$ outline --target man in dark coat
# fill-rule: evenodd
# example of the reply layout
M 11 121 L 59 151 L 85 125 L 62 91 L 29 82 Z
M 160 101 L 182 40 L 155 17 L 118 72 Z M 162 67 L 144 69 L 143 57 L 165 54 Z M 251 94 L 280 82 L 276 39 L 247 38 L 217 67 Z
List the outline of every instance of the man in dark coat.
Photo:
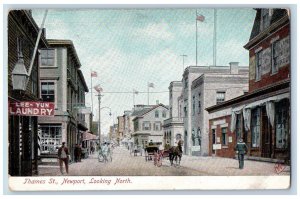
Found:
M 58 149 L 58 156 L 60 168 L 61 173 L 63 174 L 63 168 L 62 170 L 63 165 L 63 161 L 64 162 L 66 170 L 66 173 L 68 173 L 68 169 L 69 153 L 68 149 L 65 145 L 65 142 L 62 142 L 62 146 Z
M 247 154 L 248 150 L 248 148 L 245 142 L 243 142 L 243 139 L 239 139 L 238 143 L 236 144 L 235 151 L 239 152 L 238 153 L 239 167 L 241 169 L 243 169 L 244 165 L 244 155 Z

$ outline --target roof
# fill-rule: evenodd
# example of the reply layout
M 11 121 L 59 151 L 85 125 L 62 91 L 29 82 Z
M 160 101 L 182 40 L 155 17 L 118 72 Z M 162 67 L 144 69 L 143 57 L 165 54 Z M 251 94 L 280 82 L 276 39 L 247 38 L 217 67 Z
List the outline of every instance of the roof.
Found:
M 261 23 L 261 14 L 262 8 L 258 8 L 254 10 L 256 10 L 256 14 L 255 18 L 250 37 L 249 42 L 243 47 L 249 50 L 251 46 L 261 39 L 267 36 L 276 29 L 287 23 L 285 22 L 289 22 L 289 19 L 288 14 L 286 9 L 273 9 L 273 14 L 272 14 L 269 27 L 264 30 L 261 31 L 260 29 Z
M 72 41 L 73 40 L 69 40 L 55 39 L 47 39 L 49 45 L 53 47 L 56 46 L 64 46 L 69 47 L 67 48 L 71 50 L 71 52 L 75 58 L 78 66 L 79 69 L 81 65 L 81 64 L 78 56 L 74 45 Z
M 146 108 L 141 110 L 137 116 L 136 114 L 136 117 L 132 120 L 138 119 L 136 118 L 141 117 L 150 112 L 158 107 L 162 106 L 163 107 L 167 109 L 169 109 L 169 107 L 162 104 L 157 104 L 159 105 L 155 105 L 151 108 Z

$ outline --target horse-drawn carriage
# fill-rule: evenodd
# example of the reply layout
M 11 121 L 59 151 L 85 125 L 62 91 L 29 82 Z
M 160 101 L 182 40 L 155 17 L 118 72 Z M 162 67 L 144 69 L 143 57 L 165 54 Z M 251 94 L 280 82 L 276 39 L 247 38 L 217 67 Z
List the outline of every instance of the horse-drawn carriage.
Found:
M 162 164 L 162 160 L 167 157 L 169 157 L 169 150 L 161 150 L 160 151 L 159 146 L 155 145 L 149 145 L 145 147 L 145 159 L 146 161 L 150 161 L 153 160 L 155 166 L 161 166 Z
M 154 165 L 159 166 L 163 165 L 162 164 L 162 160 L 167 157 L 168 157 L 169 160 L 172 167 L 174 159 L 176 163 L 176 165 L 180 165 L 180 163 L 182 155 L 181 142 L 180 143 L 179 141 L 178 146 L 174 146 L 169 148 L 166 150 L 160 150 L 158 145 L 149 145 L 145 147 L 145 161 L 154 160 Z

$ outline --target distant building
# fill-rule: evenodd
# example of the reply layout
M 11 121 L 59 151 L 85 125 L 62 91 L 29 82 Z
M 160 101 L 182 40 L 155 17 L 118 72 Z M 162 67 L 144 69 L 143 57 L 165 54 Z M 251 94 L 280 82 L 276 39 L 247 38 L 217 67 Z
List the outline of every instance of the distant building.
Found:
M 206 107 L 219 103 L 225 100 L 231 99 L 240 95 L 247 91 L 248 67 L 238 67 L 237 62 L 233 62 L 228 66 L 216 66 L 212 67 L 204 66 L 190 66 L 186 68 L 183 75 L 182 84 L 183 87 L 182 94 L 179 98 L 179 106 L 181 106 L 179 113 L 182 114 L 184 127 L 184 132 L 183 136 L 184 144 L 184 153 L 190 155 L 208 155 L 209 150 L 208 133 L 208 114 L 205 110 Z
M 167 142 L 172 146 L 177 146 L 177 142 L 179 139 L 183 139 L 184 128 L 183 127 L 183 117 L 181 113 L 181 106 L 178 100 L 182 93 L 182 82 L 180 81 L 174 81 L 170 83 L 169 90 L 169 118 L 165 120 L 164 119 L 163 126 L 164 136 L 163 140 L 164 140 L 163 144 L 164 146 Z
M 157 104 L 159 105 L 149 106 L 143 106 L 143 108 L 138 109 L 133 112 L 133 115 L 136 117 L 133 119 L 134 127 L 134 132 L 132 135 L 134 139 L 134 145 L 136 146 L 143 147 L 143 148 L 152 140 L 153 143 L 158 145 L 162 145 L 163 143 L 163 132 L 162 125 L 164 120 L 169 117 L 169 108 L 162 104 Z
M 247 144 L 249 149 L 248 154 L 250 159 L 265 160 L 290 161 L 290 143 L 291 139 L 290 124 L 290 114 L 291 116 L 290 104 L 290 22 L 287 10 L 283 9 L 256 9 L 256 15 L 249 42 L 244 46 L 249 52 L 250 63 L 249 70 L 249 93 L 244 95 L 224 102 L 219 105 L 208 107 L 207 110 L 210 114 L 210 154 L 225 157 L 234 157 L 234 149 L 237 139 L 242 138 Z M 228 144 L 224 140 L 228 140 Z
M 80 70 L 81 64 L 72 41 L 68 40 L 47 40 L 49 44 L 49 48 L 45 49 L 41 49 L 40 60 L 40 74 L 41 97 L 43 101 L 54 102 L 55 104 L 55 117 L 39 117 L 38 121 L 41 132 L 40 135 L 41 144 L 40 148 L 41 152 L 41 157 L 56 157 L 57 151 L 63 141 L 65 142 L 70 151 L 73 151 L 76 144 L 81 142 L 81 134 L 87 130 L 87 125 L 85 122 L 85 116 L 79 112 L 80 110 L 85 107 L 85 92 L 89 92 L 81 71 Z M 73 153 L 70 153 L 72 160 L 73 158 Z

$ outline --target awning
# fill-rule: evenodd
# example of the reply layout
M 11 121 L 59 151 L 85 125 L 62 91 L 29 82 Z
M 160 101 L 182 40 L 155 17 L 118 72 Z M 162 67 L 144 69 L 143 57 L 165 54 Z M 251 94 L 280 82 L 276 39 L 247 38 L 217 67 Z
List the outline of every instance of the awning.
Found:
M 253 102 L 245 106 L 245 109 L 249 108 L 252 109 L 258 106 L 260 106 L 267 102 L 272 101 L 278 102 L 279 101 L 286 98 L 289 99 L 290 97 L 290 93 L 286 93 L 279 95 L 275 96 L 260 100 Z
M 93 134 L 86 132 L 85 131 L 82 135 L 82 139 L 83 141 L 88 140 L 93 140 L 97 139 L 97 136 Z

